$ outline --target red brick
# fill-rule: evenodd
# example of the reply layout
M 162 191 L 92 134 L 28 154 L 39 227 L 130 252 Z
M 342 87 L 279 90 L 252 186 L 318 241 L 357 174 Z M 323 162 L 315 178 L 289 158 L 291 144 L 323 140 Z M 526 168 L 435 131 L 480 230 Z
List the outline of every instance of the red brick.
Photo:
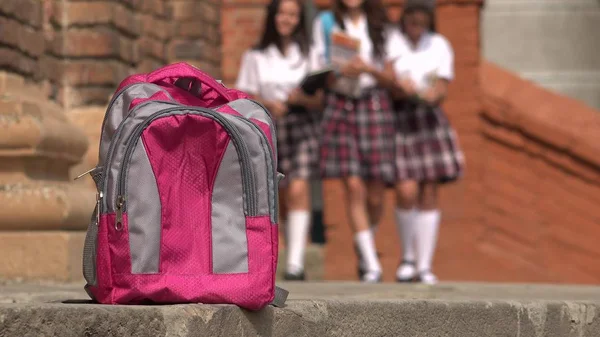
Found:
M 174 33 L 180 38 L 201 38 L 210 42 L 215 43 L 219 40 L 220 33 L 218 27 L 213 25 L 199 25 L 197 21 L 190 21 L 186 22 L 178 22 L 174 23 Z
M 139 41 L 127 38 L 123 36 L 120 36 L 118 41 L 119 45 L 119 55 L 120 59 L 130 63 L 137 63 L 140 59 L 140 54 Z
M 531 277 L 532 272 L 543 273 L 542 268 L 534 262 L 537 254 L 535 247 L 516 240 L 504 231 L 495 229 L 487 232 L 479 244 L 484 247 L 487 246 L 493 250 L 496 256 L 498 262 L 502 261 L 502 265 L 498 265 L 494 264 L 495 267 L 502 267 L 519 270 L 524 268 L 527 272 L 521 274 L 521 277 Z M 516 275 L 506 275 L 505 281 L 511 280 L 515 281 Z
M 88 87 L 76 88 L 62 87 L 59 93 L 59 101 L 66 109 L 71 109 L 88 105 L 101 104 L 108 104 L 108 99 L 114 91 L 114 88 L 100 87 Z
M 127 33 L 132 36 L 137 36 L 140 34 L 141 26 L 139 15 L 133 11 L 122 5 L 113 4 L 113 12 L 112 21 L 117 28 Z
M 163 43 L 159 41 L 149 37 L 143 37 L 138 40 L 140 52 L 143 55 L 147 56 L 151 56 L 156 59 L 162 60 L 166 60 L 166 56 L 165 47 Z
M 0 17 L 0 37 L 0 41 L 2 43 L 18 49 L 27 54 L 34 57 L 41 55 L 44 50 L 45 46 L 44 36 L 30 27 L 22 24 L 15 20 Z
M 158 19 L 149 14 L 140 14 L 141 33 L 146 36 L 154 37 L 162 41 L 166 41 L 172 36 L 173 32 L 172 28 L 174 23 L 169 22 L 165 20 Z
M 514 130 L 511 130 L 499 125 L 495 125 L 488 123 L 483 123 L 483 133 L 488 137 L 505 144 L 508 144 L 509 146 L 521 148 L 525 146 L 525 139 L 519 133 Z
M 209 3 L 187 0 L 182 1 L 173 1 L 168 5 L 172 7 L 172 19 L 179 21 L 186 21 L 188 20 L 195 21 L 199 28 L 203 26 L 199 24 L 200 19 L 204 22 L 213 20 L 219 16 L 218 7 Z
M 84 56 L 93 57 L 108 57 L 118 55 L 118 37 L 115 32 L 109 29 L 75 29 L 73 28 L 66 31 L 56 37 L 52 44 L 52 49 L 55 55 L 66 57 L 80 57 Z
M 70 86 L 108 85 L 113 85 L 119 82 L 119 76 L 127 69 L 117 62 L 109 61 L 101 62 L 95 61 L 81 61 L 64 61 L 63 72 L 62 77 L 65 85 Z
M 207 45 L 201 41 L 193 40 L 174 40 L 169 43 L 167 47 L 167 53 L 168 59 L 202 59 L 204 51 L 204 48 L 207 48 Z
M 7 13 L 11 16 L 16 18 L 25 23 L 36 28 L 40 28 L 42 21 L 42 2 L 38 0 L 2 0 L 0 3 L 0 12 Z
M 22 73 L 30 75 L 35 73 L 37 69 L 37 65 L 34 59 L 28 57 L 23 55 L 12 49 L 0 47 L 0 67 L 6 67 L 17 70 Z
M 96 2 L 88 1 L 55 1 L 56 6 L 53 13 L 55 16 L 55 22 L 66 27 L 73 25 L 108 24 L 112 21 L 113 7 L 122 7 L 110 1 L 100 1 Z M 89 14 L 93 12 L 93 16 Z

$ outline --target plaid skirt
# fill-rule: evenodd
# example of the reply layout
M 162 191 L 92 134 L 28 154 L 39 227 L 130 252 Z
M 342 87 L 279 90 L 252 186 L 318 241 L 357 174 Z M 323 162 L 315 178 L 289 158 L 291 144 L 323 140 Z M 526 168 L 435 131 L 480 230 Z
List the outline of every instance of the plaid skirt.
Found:
M 317 114 L 300 108 L 294 108 L 284 117 L 276 120 L 276 125 L 278 157 L 278 171 L 286 175 L 285 179 L 280 182 L 284 186 L 294 179 L 311 179 L 318 176 L 318 165 L 319 155 L 318 150 L 319 144 L 318 140 L 319 124 Z
M 386 183 L 392 183 L 395 177 L 394 168 L 394 115 L 391 108 L 391 102 L 386 91 L 379 89 L 373 89 L 360 98 L 352 98 L 332 92 L 327 94 L 326 106 L 321 124 L 321 133 L 320 170 L 323 178 L 337 178 L 353 176 L 357 176 L 367 180 L 377 180 Z
M 462 176 L 464 169 L 464 156 L 458 144 L 458 138 L 456 133 L 449 123 L 441 108 L 437 107 L 429 107 L 411 102 L 395 103 L 396 117 L 396 171 L 398 180 L 414 180 L 428 182 L 447 183 L 455 180 Z

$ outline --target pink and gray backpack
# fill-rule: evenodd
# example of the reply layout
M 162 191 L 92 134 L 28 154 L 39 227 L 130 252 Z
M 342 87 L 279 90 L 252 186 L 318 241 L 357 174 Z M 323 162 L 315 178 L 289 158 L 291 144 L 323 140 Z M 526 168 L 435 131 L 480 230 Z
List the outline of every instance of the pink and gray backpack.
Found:
M 83 271 L 87 284 L 85 288 L 92 299 L 105 304 L 182 303 L 235 304 L 246 309 L 257 310 L 269 304 L 282 306 L 288 293 L 274 285 L 278 253 L 278 185 L 276 137 L 273 121 L 265 107 L 238 91 L 227 88 L 203 72 L 185 63 L 176 63 L 147 74 L 132 75 L 123 81 L 109 104 L 102 127 L 98 165 L 90 172 L 97 186 L 97 203 L 86 237 L 83 258 Z

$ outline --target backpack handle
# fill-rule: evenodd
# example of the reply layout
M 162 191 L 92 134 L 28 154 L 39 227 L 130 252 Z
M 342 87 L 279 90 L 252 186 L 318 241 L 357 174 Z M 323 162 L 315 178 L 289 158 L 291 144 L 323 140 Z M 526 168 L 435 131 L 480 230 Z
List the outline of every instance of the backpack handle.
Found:
M 231 98 L 227 90 L 224 86 L 209 75 L 203 72 L 197 68 L 184 62 L 178 62 L 156 70 L 147 75 L 147 82 L 158 84 L 163 81 L 167 81 L 197 96 L 199 96 L 204 86 L 210 88 L 229 101 Z

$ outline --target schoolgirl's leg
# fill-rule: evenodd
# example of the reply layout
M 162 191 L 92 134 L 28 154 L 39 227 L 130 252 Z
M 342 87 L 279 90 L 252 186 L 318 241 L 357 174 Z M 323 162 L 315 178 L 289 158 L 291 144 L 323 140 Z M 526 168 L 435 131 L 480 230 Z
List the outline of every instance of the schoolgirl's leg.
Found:
M 417 275 L 416 262 L 416 251 L 415 242 L 417 230 L 417 225 L 416 221 L 418 199 L 419 195 L 419 183 L 415 180 L 404 180 L 397 183 L 395 187 L 396 197 L 396 218 L 397 230 L 402 242 L 402 260 L 396 272 L 396 279 L 400 282 L 410 282 L 414 280 Z
M 441 214 L 437 206 L 437 183 L 433 182 L 424 182 L 420 184 L 419 208 L 416 214 L 415 221 L 417 230 L 416 233 L 417 269 L 419 274 L 419 278 L 422 283 L 431 284 L 437 283 L 437 277 L 431 272 L 432 262 L 436 247 Z
M 288 177 L 285 183 L 284 198 L 284 203 L 287 210 L 286 238 L 287 246 L 287 255 L 285 279 L 292 281 L 304 280 L 304 258 L 311 220 L 310 180 L 316 173 L 318 161 L 318 152 L 317 126 L 307 111 L 298 111 L 292 110 L 283 118 L 278 120 L 278 159 L 279 169 Z
M 370 228 L 368 208 L 367 207 L 367 188 L 363 179 L 356 176 L 343 178 L 343 180 L 346 191 L 348 210 L 348 215 L 350 223 L 354 232 L 354 240 L 359 252 L 359 256 L 362 261 L 364 272 L 362 276 L 362 281 L 367 282 L 376 282 L 380 281 L 381 275 L 381 266 L 378 259 L 375 247 L 374 235 Z
M 310 226 L 310 185 L 306 179 L 294 179 L 289 184 L 286 190 L 286 204 L 288 209 L 287 224 L 287 251 L 286 280 L 304 280 L 304 261 L 305 249 Z
M 377 181 L 369 181 L 366 183 L 367 191 L 367 205 L 368 209 L 369 221 L 371 231 L 375 234 L 383 213 L 383 208 L 385 185 L 383 182 Z
M 375 239 L 383 211 L 383 196 L 385 189 L 385 184 L 378 181 L 366 181 L 367 195 L 367 210 L 369 222 L 369 229 L 374 237 Z M 367 269 L 366 264 L 360 253 L 356 244 L 355 247 L 359 261 L 358 274 L 360 279 L 363 277 Z

